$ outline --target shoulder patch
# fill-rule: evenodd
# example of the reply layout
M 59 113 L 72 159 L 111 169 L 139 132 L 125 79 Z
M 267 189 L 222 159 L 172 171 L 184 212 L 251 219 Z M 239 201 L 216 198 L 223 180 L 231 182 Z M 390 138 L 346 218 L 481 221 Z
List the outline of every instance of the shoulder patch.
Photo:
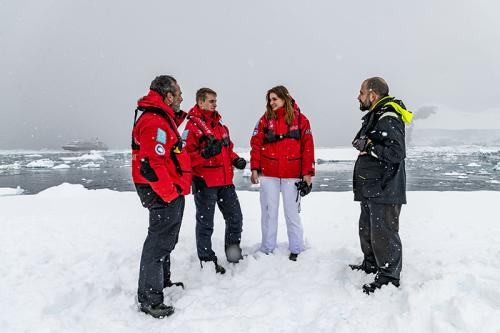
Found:
M 159 143 L 155 146 L 155 152 L 159 155 L 163 155 L 165 154 L 165 150 L 163 146 Z
M 162 144 L 166 144 L 166 138 L 167 140 L 166 132 L 163 130 L 159 128 L 157 130 L 156 141 L 162 143 Z
M 258 120 L 253 131 L 252 136 L 256 136 L 258 133 L 258 129 L 260 122 L 260 118 L 259 121 Z
M 160 128 L 158 128 L 158 130 L 156 132 L 156 141 L 161 143 L 166 144 L 167 142 L 167 132 L 166 132 Z

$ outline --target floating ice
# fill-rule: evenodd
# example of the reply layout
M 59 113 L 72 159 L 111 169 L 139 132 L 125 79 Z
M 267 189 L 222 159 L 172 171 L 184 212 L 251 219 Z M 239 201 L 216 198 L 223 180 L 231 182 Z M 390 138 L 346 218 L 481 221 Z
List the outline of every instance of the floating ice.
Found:
M 61 164 L 54 166 L 53 169 L 67 169 L 72 168 L 67 164 Z
M 27 168 L 53 168 L 55 164 L 55 162 L 49 159 L 43 158 L 45 159 L 41 159 L 37 160 L 31 162 L 26 165 Z
M 102 161 L 106 159 L 103 157 L 101 152 L 95 151 L 91 151 L 91 152 L 80 156 L 74 157 L 62 157 L 61 159 L 65 161 Z
M 4 170 L 18 170 L 22 167 L 21 166 L 18 162 L 16 162 L 12 164 L 0 165 L 0 171 Z
M 89 162 L 89 163 L 81 165 L 80 168 L 100 168 L 100 164 L 95 163 L 93 162 Z
M 456 172 L 446 172 L 448 173 L 444 173 L 444 175 L 449 176 L 466 176 L 466 173 Z

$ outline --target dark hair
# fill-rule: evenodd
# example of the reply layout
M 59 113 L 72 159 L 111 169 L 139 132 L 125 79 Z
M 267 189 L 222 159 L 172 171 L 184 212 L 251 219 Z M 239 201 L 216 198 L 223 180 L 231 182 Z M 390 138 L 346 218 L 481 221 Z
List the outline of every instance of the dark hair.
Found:
M 285 116 L 286 123 L 289 125 L 291 124 L 295 116 L 294 103 L 286 87 L 280 85 L 272 88 L 267 92 L 266 97 L 267 104 L 266 107 L 266 119 L 273 119 L 277 118 L 276 112 L 271 108 L 270 101 L 270 93 L 276 93 L 277 97 L 285 101 L 285 105 L 284 106 L 286 111 Z
M 217 96 L 216 92 L 213 90 L 209 88 L 200 88 L 196 93 L 196 101 L 197 103 L 201 101 L 202 102 L 204 102 L 209 94 L 211 94 Z
M 372 91 L 376 94 L 381 97 L 384 97 L 389 95 L 389 88 L 386 82 L 383 78 L 377 77 L 373 77 L 366 80 L 366 85 L 367 89 Z
M 161 75 L 159 76 L 158 76 L 151 82 L 150 89 L 158 93 L 163 97 L 165 98 L 169 92 L 174 95 L 175 95 L 176 91 L 176 87 L 177 81 L 172 76 L 166 75 Z

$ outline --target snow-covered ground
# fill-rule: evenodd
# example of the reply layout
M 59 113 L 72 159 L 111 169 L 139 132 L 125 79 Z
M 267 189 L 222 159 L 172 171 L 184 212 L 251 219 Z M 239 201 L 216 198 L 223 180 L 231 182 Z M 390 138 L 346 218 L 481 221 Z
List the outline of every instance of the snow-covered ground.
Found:
M 5 196 L 19 195 L 23 193 L 24 191 L 23 189 L 18 186 L 17 188 L 0 188 L 0 197 Z
M 140 252 L 147 230 L 147 210 L 142 208 L 135 193 L 85 189 L 80 185 L 63 184 L 37 194 L 0 197 L 0 259 L 0 332 L 399 332 L 500 332 L 500 254 L 498 212 L 499 192 L 408 192 L 409 204 L 402 209 L 400 230 L 404 251 L 404 263 L 401 288 L 387 287 L 370 296 L 361 293 L 361 286 L 373 278 L 346 268 L 349 263 L 360 262 L 361 256 L 357 235 L 358 204 L 354 203 L 350 192 L 315 192 L 302 201 L 302 215 L 308 249 L 294 263 L 288 260 L 284 222 L 280 221 L 279 248 L 273 255 L 253 254 L 236 266 L 221 260 L 228 271 L 224 276 L 216 275 L 210 265 L 201 270 L 196 255 L 194 233 L 194 206 L 192 196 L 188 197 L 179 243 L 172 255 L 173 280 L 183 281 L 187 287 L 184 291 L 179 288 L 165 289 L 166 299 L 176 307 L 176 313 L 170 318 L 156 320 L 137 311 L 134 301 L 136 290 Z M 252 253 L 257 249 L 260 239 L 258 192 L 239 192 L 244 215 L 243 247 L 245 252 Z M 218 212 L 213 240 L 216 253 L 223 259 L 223 220 Z

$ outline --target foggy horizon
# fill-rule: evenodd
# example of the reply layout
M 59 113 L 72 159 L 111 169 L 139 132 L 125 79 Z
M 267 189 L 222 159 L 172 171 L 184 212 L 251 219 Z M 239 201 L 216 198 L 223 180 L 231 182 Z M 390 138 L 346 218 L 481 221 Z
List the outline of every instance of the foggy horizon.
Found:
M 500 106 L 496 84 L 500 75 L 500 46 L 500 24 L 496 17 L 500 4 L 490 1 L 424 1 L 416 3 L 402 3 L 395 0 L 373 2 L 365 0 L 351 3 L 283 1 L 221 2 L 186 1 L 175 3 L 156 1 L 141 4 L 131 1 L 0 1 L 1 97 L 0 149 L 58 149 L 68 141 L 98 137 L 112 149 L 128 149 L 136 101 L 148 92 L 151 80 L 157 75 L 170 74 L 177 79 L 183 92 L 182 110 L 188 111 L 194 104 L 195 91 L 201 87 L 210 87 L 218 93 L 218 108 L 236 147 L 247 147 L 255 124 L 265 109 L 265 95 L 268 89 L 279 84 L 285 85 L 311 123 L 316 147 L 348 146 L 362 123 L 357 98 L 361 81 L 372 76 L 382 76 L 388 81 L 391 95 L 403 100 L 410 111 L 438 104 L 450 114 L 464 112 L 498 114 Z M 496 129 L 491 120 L 484 119 L 485 125 Z M 476 129 L 482 122 L 469 122 Z M 468 126 L 466 120 L 455 127 Z M 445 120 L 454 123 L 451 115 Z

